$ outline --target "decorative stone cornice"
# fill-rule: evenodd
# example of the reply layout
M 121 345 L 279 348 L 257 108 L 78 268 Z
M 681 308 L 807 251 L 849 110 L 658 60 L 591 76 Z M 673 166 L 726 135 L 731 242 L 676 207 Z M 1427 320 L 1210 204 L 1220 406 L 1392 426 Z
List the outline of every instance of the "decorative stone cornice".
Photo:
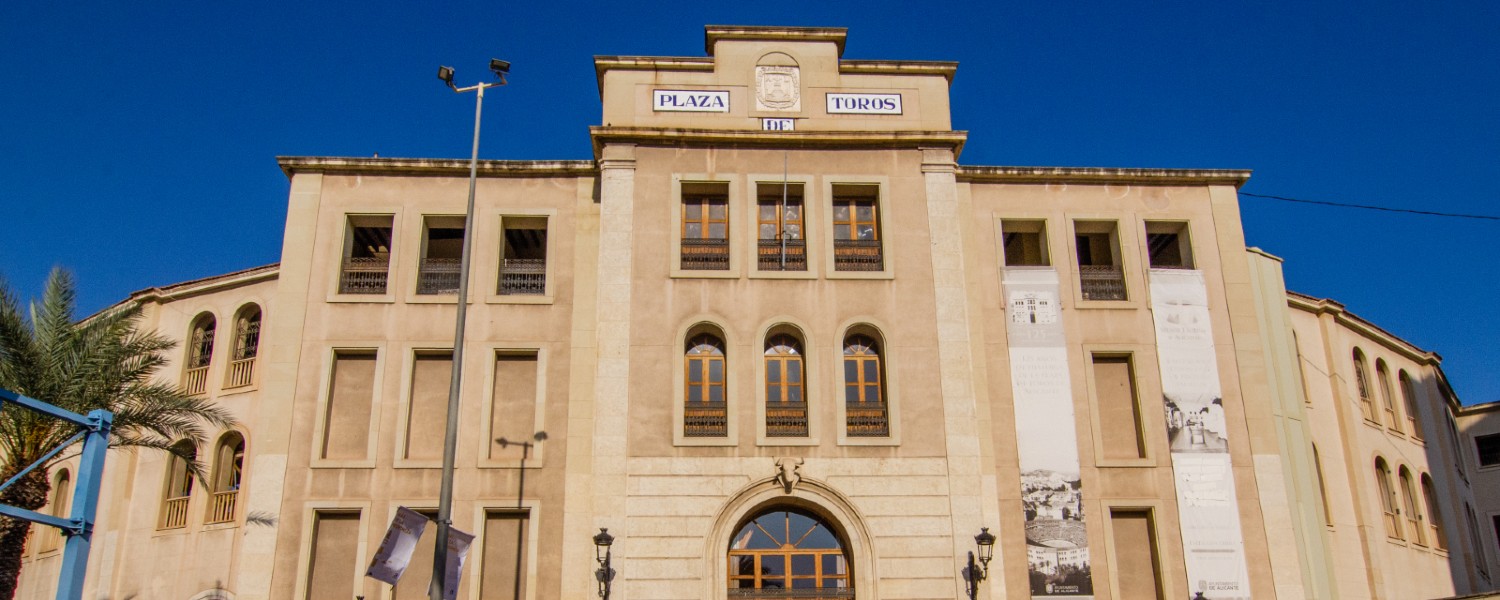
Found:
M 951 86 L 959 63 L 948 61 L 905 61 L 883 60 L 840 60 L 839 69 L 841 73 L 850 74 L 909 75 L 920 75 L 943 76 Z
M 595 56 L 596 83 L 601 97 L 603 92 L 603 77 L 608 70 L 671 71 L 698 72 L 713 72 L 715 62 L 712 57 L 663 57 L 641 56 L 609 56 Z
M 468 175 L 469 159 L 424 159 L 398 158 L 277 156 L 277 162 L 288 177 L 301 172 L 409 175 Z M 477 164 L 477 174 L 488 177 L 587 176 L 596 174 L 597 168 L 593 161 L 578 160 L 530 161 L 496 160 L 480 160 Z
M 643 128 L 594 126 L 590 128 L 596 158 L 605 144 L 627 142 L 650 146 L 724 147 L 859 148 L 903 148 L 940 147 L 951 148 L 955 156 L 960 152 L 967 137 L 967 131 L 899 131 L 879 132 L 857 131 L 801 131 L 719 130 L 664 128 Z
M 1288 291 L 1288 307 L 1317 315 L 1331 315 L 1338 324 L 1415 362 L 1439 367 L 1442 357 L 1437 353 L 1424 350 L 1388 331 L 1348 311 L 1343 304 L 1331 299 L 1315 297 L 1295 292 Z
M 716 42 L 723 40 L 751 40 L 755 41 L 770 40 L 800 42 L 823 42 L 834 43 L 837 47 L 839 57 L 843 54 L 848 28 L 830 27 L 741 26 L 723 25 L 706 25 L 705 30 L 705 48 L 708 55 L 714 55 Z
M 1237 188 L 1250 178 L 1251 170 L 1213 169 L 1156 169 L 1134 168 L 1066 167 L 963 166 L 959 166 L 957 174 L 960 181 L 983 182 L 987 181 L 1037 183 L 1140 183 L 1156 185 L 1233 185 Z

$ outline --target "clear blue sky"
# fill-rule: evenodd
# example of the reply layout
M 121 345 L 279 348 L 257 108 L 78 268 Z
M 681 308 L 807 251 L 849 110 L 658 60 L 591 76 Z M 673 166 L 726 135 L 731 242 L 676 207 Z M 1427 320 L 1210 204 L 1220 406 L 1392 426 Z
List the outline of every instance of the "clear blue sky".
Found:
M 610 54 L 703 56 L 703 24 L 848 26 L 847 58 L 955 60 L 961 64 L 952 88 L 955 127 L 971 131 L 962 164 L 1254 169 L 1245 192 L 1440 211 L 1500 214 L 1500 2 L 1082 2 L 747 2 L 716 9 L 716 3 L 436 2 L 82 2 L 0 2 L 0 273 L 26 297 L 38 294 L 47 270 L 61 264 L 79 275 L 82 310 L 96 310 L 135 290 L 278 261 L 288 184 L 273 160 L 276 155 L 467 157 L 473 100 L 448 93 L 434 76 L 439 63 L 457 66 L 460 83 L 476 80 L 492 55 L 514 62 L 512 85 L 488 96 L 482 157 L 500 159 L 589 159 L 588 127 L 600 116 L 592 56 Z M 1358 314 L 1445 358 L 1444 366 L 1465 403 L 1500 400 L 1500 316 L 1500 223 L 1317 207 L 1242 198 L 1247 241 L 1284 258 L 1291 289 L 1339 300 Z

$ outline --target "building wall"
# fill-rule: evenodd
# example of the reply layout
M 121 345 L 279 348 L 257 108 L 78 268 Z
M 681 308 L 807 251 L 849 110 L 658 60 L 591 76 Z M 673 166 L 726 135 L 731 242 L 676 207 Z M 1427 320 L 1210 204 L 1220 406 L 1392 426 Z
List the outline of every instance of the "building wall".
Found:
M 1484 463 L 1479 459 L 1478 444 L 1480 437 L 1500 434 L 1500 404 L 1491 402 L 1464 407 L 1457 415 L 1457 425 L 1461 434 L 1459 446 L 1459 458 L 1473 488 L 1480 543 L 1483 548 L 1483 556 L 1476 554 L 1476 560 L 1485 560 L 1492 579 L 1500 572 L 1500 523 L 1496 523 L 1500 516 L 1500 466 Z

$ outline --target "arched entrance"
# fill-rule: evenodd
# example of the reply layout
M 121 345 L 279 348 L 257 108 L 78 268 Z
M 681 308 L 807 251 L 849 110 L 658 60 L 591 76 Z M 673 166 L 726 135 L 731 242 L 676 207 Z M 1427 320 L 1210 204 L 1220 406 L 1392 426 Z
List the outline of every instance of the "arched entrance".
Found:
M 737 529 L 730 541 L 727 553 L 728 597 L 749 599 L 794 598 L 805 600 L 844 599 L 855 597 L 846 536 L 827 519 L 803 508 L 785 505 L 774 505 L 751 514 Z

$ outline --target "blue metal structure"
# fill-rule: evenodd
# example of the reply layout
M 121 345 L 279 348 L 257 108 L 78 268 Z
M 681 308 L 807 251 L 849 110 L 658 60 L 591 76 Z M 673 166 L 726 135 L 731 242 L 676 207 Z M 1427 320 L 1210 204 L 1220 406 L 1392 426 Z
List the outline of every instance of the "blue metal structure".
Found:
M 80 428 L 79 432 L 0 485 L 0 490 L 5 489 L 38 466 L 81 439 L 83 443 L 72 505 L 68 519 L 11 506 L 0 504 L 0 514 L 58 528 L 66 538 L 56 600 L 81 600 L 110 430 L 114 414 L 105 410 L 94 410 L 85 416 L 0 388 L 0 409 L 11 403 L 40 414 L 75 424 Z

